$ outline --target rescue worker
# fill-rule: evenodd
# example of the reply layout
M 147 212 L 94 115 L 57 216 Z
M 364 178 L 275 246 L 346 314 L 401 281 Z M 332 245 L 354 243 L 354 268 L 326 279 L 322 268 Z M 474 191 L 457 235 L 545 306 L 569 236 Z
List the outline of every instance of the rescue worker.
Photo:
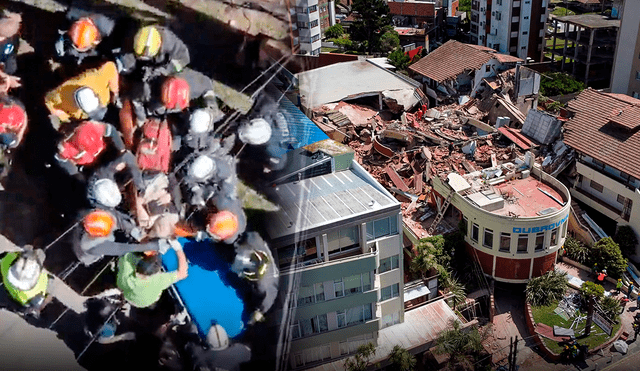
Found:
M 93 264 L 104 256 L 121 256 L 129 252 L 156 251 L 165 251 L 169 246 L 166 240 L 157 239 L 144 242 L 140 242 L 145 236 L 143 232 L 137 227 L 132 219 L 127 215 L 115 210 L 97 209 L 93 209 L 83 217 L 83 226 L 77 238 L 77 242 L 73 246 L 74 251 L 78 259 L 86 266 Z M 116 240 L 115 232 L 118 230 L 124 232 L 126 236 L 131 236 L 140 243 L 119 242 Z
M 214 118 L 221 118 L 222 114 L 219 110 L 212 80 L 200 72 L 187 68 L 181 72 L 174 75 L 157 77 L 147 82 L 139 84 L 132 88 L 131 97 L 132 108 L 135 114 L 136 122 L 139 126 L 144 122 L 147 116 L 160 116 L 183 111 L 190 107 L 209 108 Z
M 9 96 L 0 97 L 0 148 L 7 149 L 12 149 L 17 147 L 22 142 L 27 126 L 27 115 L 24 105 L 17 99 Z
M 246 226 L 246 218 L 242 209 L 238 207 L 233 211 L 226 209 L 222 209 L 216 212 L 209 214 L 206 229 L 209 236 L 213 241 L 229 244 L 233 243 L 244 230 Z
M 51 114 L 50 118 L 55 129 L 58 130 L 61 124 L 73 120 L 84 120 L 89 119 L 102 120 L 106 113 L 108 104 L 119 102 L 119 76 L 115 64 L 111 62 L 106 62 L 98 68 L 88 70 L 76 77 L 69 79 L 46 95 L 45 103 Z
M 73 22 L 67 31 L 58 31 L 61 35 L 55 45 L 57 57 L 63 60 L 72 61 L 75 65 L 80 65 L 86 57 L 97 57 L 105 52 L 98 49 L 99 44 L 112 33 L 115 26 L 115 21 L 104 15 L 86 12 L 74 7 L 67 14 L 67 18 Z
M 58 145 L 58 151 L 54 157 L 58 163 L 58 165 L 70 175 L 73 176 L 79 173 L 80 169 L 93 166 L 101 155 L 107 148 L 107 143 L 105 139 L 109 140 L 114 147 L 119 153 L 123 153 L 126 149 L 120 134 L 114 126 L 110 124 L 102 122 L 89 120 L 81 123 L 70 133 L 61 140 Z
M 118 262 L 117 286 L 122 290 L 124 298 L 134 307 L 139 308 L 148 308 L 153 306 L 160 299 L 162 292 L 178 281 L 185 279 L 188 275 L 188 265 L 186 257 L 178 240 L 170 240 L 169 245 L 176 253 L 178 260 L 178 266 L 177 270 L 165 273 L 161 272 L 161 264 L 159 255 L 150 255 L 144 256 L 131 252 L 121 257 Z
M 0 22 L 0 69 L 9 75 L 15 74 L 17 70 L 17 54 L 20 40 L 19 33 L 22 18 L 20 14 L 11 12 L 5 10 Z
M 186 348 L 191 355 L 191 360 L 194 370 L 216 370 L 239 371 L 242 364 L 250 361 L 251 357 L 251 352 L 250 348 L 240 343 L 231 344 L 225 329 L 220 324 L 212 324 L 207 334 L 206 343 L 202 342 L 194 336 L 191 337 L 191 341 L 187 343 Z
M 122 55 L 116 58 L 119 71 L 123 74 L 131 74 L 135 72 L 133 79 L 138 80 L 147 81 L 155 77 L 163 75 L 165 76 L 174 74 L 182 71 L 190 62 L 190 57 L 188 48 L 173 32 L 166 28 L 158 25 L 149 25 L 139 29 L 135 35 L 133 41 L 133 52 Z
M 122 195 L 115 178 L 116 173 L 122 172 L 126 169 L 131 176 L 132 181 L 138 191 L 143 191 L 145 187 L 140 170 L 138 168 L 135 157 L 128 151 L 123 153 L 117 158 L 106 165 L 97 169 L 88 181 L 87 189 L 89 202 L 93 206 L 104 207 L 112 209 L 117 207 L 122 202 Z
M 182 132 L 173 140 L 179 140 L 178 147 L 184 146 L 184 149 L 189 152 L 198 151 L 206 151 L 219 144 L 219 140 L 215 138 L 212 134 L 214 128 L 214 124 L 220 120 L 224 116 L 221 111 L 215 111 L 208 108 L 198 108 L 189 114 L 189 123 L 187 132 Z
M 48 277 L 43 267 L 45 255 L 42 250 L 34 250 L 31 245 L 26 245 L 21 252 L 9 252 L 0 262 L 0 269 L 2 274 L 4 286 L 7 291 L 12 298 L 23 307 L 27 307 L 37 313 L 43 305 L 48 285 Z
M 616 293 L 619 294 L 620 294 L 622 286 L 623 286 L 623 283 L 621 279 L 618 279 L 616 285 Z

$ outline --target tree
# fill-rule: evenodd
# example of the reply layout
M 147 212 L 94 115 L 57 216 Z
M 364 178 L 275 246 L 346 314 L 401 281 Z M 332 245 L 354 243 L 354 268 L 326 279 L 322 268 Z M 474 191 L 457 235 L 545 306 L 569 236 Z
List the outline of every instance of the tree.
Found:
M 410 57 L 405 54 L 400 48 L 396 48 L 392 53 L 391 52 L 387 58 L 390 64 L 394 66 L 398 71 L 405 70 L 408 66 L 411 61 Z
M 562 298 L 567 290 L 567 283 L 566 272 L 550 271 L 542 276 L 531 279 L 528 283 L 525 291 L 526 295 L 526 299 L 528 303 L 534 306 L 546 306 Z
M 590 333 L 593 320 L 593 316 L 595 303 L 604 297 L 604 288 L 600 285 L 590 281 L 588 281 L 583 283 L 580 289 L 580 293 L 583 298 L 587 303 L 588 308 L 587 312 L 587 316 L 584 333 L 584 336 L 588 336 Z
M 395 345 L 392 350 L 390 354 L 390 360 L 392 365 L 392 369 L 398 371 L 413 371 L 415 367 L 416 363 L 416 358 L 405 349 L 399 345 Z
M 372 342 L 359 346 L 354 356 L 346 359 L 344 363 L 345 368 L 350 371 L 365 371 L 369 365 L 369 361 L 371 357 L 375 354 L 375 346 Z
M 591 248 L 591 256 L 592 264 L 597 263 L 599 267 L 606 269 L 608 275 L 614 278 L 620 278 L 626 270 L 628 264 L 626 259 L 622 256 L 619 245 L 612 240 L 611 236 L 600 240 Z
M 339 38 L 335 39 L 330 39 L 329 41 L 333 42 L 336 46 L 340 47 L 341 50 L 352 50 L 353 48 L 353 44 L 351 40 L 347 38 Z
M 574 238 L 569 236 L 565 241 L 564 247 L 566 251 L 567 256 L 571 259 L 577 262 L 582 264 L 586 263 L 589 259 L 590 255 L 590 249 L 586 246 L 580 241 Z
M 623 255 L 624 256 L 628 257 L 635 254 L 636 247 L 638 240 L 636 235 L 633 229 L 629 225 L 619 226 L 613 239 L 618 244 Z
M 451 276 L 446 279 L 443 279 L 442 282 L 443 287 L 450 293 L 452 294 L 451 299 L 453 303 L 453 310 L 455 311 L 458 305 L 466 301 L 466 297 L 465 288 L 463 284 L 459 282 L 455 276 Z
M 400 41 L 398 33 L 392 29 L 390 31 L 386 31 L 381 37 L 380 42 L 380 50 L 385 54 L 393 51 L 400 47 Z
M 570 75 L 562 72 L 549 72 L 544 74 L 541 83 L 539 93 L 544 96 L 551 97 L 549 96 L 563 95 L 581 91 L 585 89 L 585 84 L 577 80 Z
M 352 10 L 358 13 L 360 17 L 350 26 L 351 39 L 355 41 L 367 42 L 367 52 L 370 54 L 380 49 L 380 39 L 384 32 L 383 27 L 391 24 L 391 19 L 389 16 L 389 8 L 387 4 L 384 0 L 354 0 L 352 6 Z
M 340 38 L 344 33 L 344 29 L 342 25 L 338 23 L 326 29 L 324 35 L 328 38 Z
M 435 352 L 439 354 L 449 354 L 448 366 L 453 369 L 473 370 L 478 357 L 483 350 L 482 343 L 484 337 L 475 326 L 467 331 L 463 331 L 459 321 L 453 320 L 449 329 L 442 332 L 436 341 L 436 347 Z

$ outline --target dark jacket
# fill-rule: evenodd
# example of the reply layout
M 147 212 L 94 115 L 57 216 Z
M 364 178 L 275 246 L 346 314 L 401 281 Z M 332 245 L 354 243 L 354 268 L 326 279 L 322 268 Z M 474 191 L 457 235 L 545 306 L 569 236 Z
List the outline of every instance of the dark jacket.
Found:
M 10 75 L 16 74 L 17 68 L 17 54 L 19 46 L 20 39 L 17 34 L 0 42 L 0 63 L 4 65 L 3 68 L 4 72 Z
M 60 31 L 61 35 L 55 45 L 57 57 L 64 61 L 73 62 L 78 65 L 82 63 L 85 58 L 103 56 L 111 54 L 113 46 L 108 38 L 112 33 L 116 24 L 114 20 L 104 15 L 91 13 L 77 8 L 72 8 L 67 14 L 67 19 L 72 23 L 83 17 L 87 17 L 91 19 L 97 27 L 101 37 L 101 41 L 96 47 L 83 52 L 77 50 L 73 45 L 70 39 L 67 31 Z

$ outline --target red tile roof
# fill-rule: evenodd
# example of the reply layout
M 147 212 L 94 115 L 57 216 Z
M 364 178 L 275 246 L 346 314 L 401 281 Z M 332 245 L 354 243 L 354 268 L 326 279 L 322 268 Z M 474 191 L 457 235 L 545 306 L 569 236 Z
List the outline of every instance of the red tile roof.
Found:
M 435 3 L 417 2 L 393 2 L 389 1 L 388 4 L 390 10 L 390 14 L 395 15 L 415 16 L 428 17 L 433 17 L 435 14 Z
M 468 70 L 476 70 L 492 59 L 495 59 L 502 63 L 516 62 L 523 61 L 516 57 L 497 53 L 495 50 L 481 46 L 461 43 L 454 40 L 450 40 L 438 48 L 409 67 L 411 71 L 427 77 L 438 82 L 441 82 L 452 79 Z
M 634 98 L 630 96 L 625 94 L 613 93 L 605 93 L 610 96 L 627 102 L 633 104 L 640 104 L 640 99 Z
M 636 100 L 635 104 L 608 94 L 599 92 L 588 88 L 578 95 L 575 100 L 568 102 L 568 107 L 576 113 L 574 117 L 565 124 L 564 142 L 574 149 L 608 165 L 631 175 L 636 178 L 640 178 L 640 133 L 637 129 L 640 116 L 639 111 L 640 100 Z M 622 115 L 616 116 L 622 110 Z M 636 115 L 631 119 L 631 115 Z

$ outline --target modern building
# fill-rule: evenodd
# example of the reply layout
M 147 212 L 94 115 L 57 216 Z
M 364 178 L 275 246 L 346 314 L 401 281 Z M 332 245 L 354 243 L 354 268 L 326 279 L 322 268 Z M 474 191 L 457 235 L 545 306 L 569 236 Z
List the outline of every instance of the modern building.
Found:
M 575 111 L 575 116 L 564 125 L 564 143 L 576 151 L 577 157 L 575 168 L 577 175 L 571 189 L 572 196 L 603 215 L 618 225 L 630 225 L 638 235 L 640 231 L 640 155 L 638 149 L 640 145 L 640 101 L 623 94 L 604 93 L 587 88 L 573 100 L 568 102 L 568 109 Z M 636 247 L 636 260 L 640 254 Z
M 494 167 L 462 175 L 451 173 L 444 179 L 432 177 L 433 187 L 438 206 L 444 212 L 450 201 L 453 215 L 463 220 L 466 246 L 469 254 L 477 260 L 484 273 L 497 281 L 512 283 L 524 283 L 532 278 L 540 276 L 553 269 L 557 257 L 557 253 L 565 241 L 570 208 L 570 193 L 562 183 L 542 171 L 534 162 L 533 156 L 528 152 L 524 160 L 518 159 L 513 163 L 504 163 Z
M 535 61 L 541 61 L 543 57 L 545 34 L 545 27 L 548 15 L 548 0 L 518 0 L 514 1 L 504 0 L 473 0 L 471 8 L 471 21 L 470 25 L 471 41 L 474 44 L 485 46 L 496 50 L 501 53 L 510 54 L 523 59 L 530 58 Z
M 551 23 L 551 37 L 552 41 L 547 50 L 551 55 L 552 60 L 556 60 L 556 56 L 561 56 L 560 70 L 568 72 L 589 86 L 600 88 L 608 88 L 610 84 L 620 20 L 612 19 L 596 14 L 585 14 L 572 16 L 554 17 Z
M 273 324 L 284 324 L 288 338 L 280 343 L 289 345 L 283 352 L 290 368 L 305 368 L 344 357 L 356 351 L 358 346 L 370 342 L 377 344 L 379 330 L 404 321 L 403 290 L 403 262 L 400 203 L 355 161 L 353 149 L 328 139 L 291 152 L 287 155 L 289 162 L 273 185 L 271 196 L 282 208 L 270 215 L 267 229 L 275 260 L 279 266 L 282 286 L 281 302 L 284 309 L 276 312 Z
M 335 24 L 335 6 L 334 1 L 320 0 L 298 0 L 290 6 L 291 26 L 291 44 L 293 52 L 297 54 L 313 55 L 315 56 L 320 55 L 322 34 L 328 27 Z
M 407 27 L 418 29 L 423 31 L 426 38 L 427 48 L 429 42 L 433 43 L 441 39 L 447 29 L 447 21 L 451 20 L 456 26 L 460 19 L 457 15 L 459 1 L 443 0 L 435 1 L 387 1 L 394 26 Z M 424 39 L 421 44 L 425 44 Z
M 409 67 L 412 74 L 417 76 L 417 80 L 425 84 L 425 91 L 428 96 L 435 99 L 437 105 L 454 95 L 461 94 L 472 94 L 481 87 L 482 78 L 494 77 L 498 74 L 515 67 L 517 62 L 523 62 L 523 60 L 510 55 L 498 53 L 493 49 L 478 45 L 462 43 L 454 40 L 450 40 Z
M 616 16 L 621 16 L 620 32 L 618 33 L 618 37 L 613 68 L 613 75 L 611 85 L 611 91 L 614 93 L 626 94 L 635 98 L 640 98 L 640 0 L 626 0 L 616 8 Z

